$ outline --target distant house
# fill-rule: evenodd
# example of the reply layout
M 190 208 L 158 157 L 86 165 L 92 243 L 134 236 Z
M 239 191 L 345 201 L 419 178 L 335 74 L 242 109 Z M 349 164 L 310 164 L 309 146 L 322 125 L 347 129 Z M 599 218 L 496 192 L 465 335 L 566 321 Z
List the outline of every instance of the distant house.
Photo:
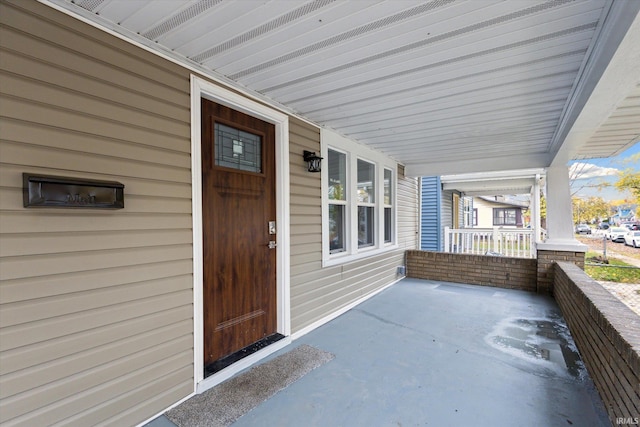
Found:
M 636 220 L 635 212 L 637 205 L 631 205 L 633 206 L 618 207 L 616 213 L 610 219 L 610 223 L 618 225 L 625 222 L 630 222 Z
M 473 198 L 473 219 L 472 226 L 475 228 L 490 228 L 494 227 L 513 228 L 521 228 L 524 226 L 523 213 L 528 207 L 528 203 L 514 200 L 503 196 L 482 196 Z

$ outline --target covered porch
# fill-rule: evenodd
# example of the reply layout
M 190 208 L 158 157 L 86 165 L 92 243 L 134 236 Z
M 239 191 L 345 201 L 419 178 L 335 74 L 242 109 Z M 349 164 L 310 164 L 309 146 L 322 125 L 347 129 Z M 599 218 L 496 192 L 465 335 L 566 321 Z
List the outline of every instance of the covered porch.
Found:
M 300 338 L 273 356 L 270 360 L 304 344 L 335 355 L 333 359 L 316 368 L 240 417 L 233 426 L 277 425 L 281 426 L 448 425 L 503 426 L 509 425 L 580 426 L 609 426 L 606 412 L 582 361 L 558 305 L 551 297 L 524 291 L 429 280 L 405 278 L 330 322 Z M 182 407 L 191 406 L 184 412 L 180 406 L 150 423 L 149 427 L 178 425 L 211 425 L 213 407 L 204 404 L 192 405 L 187 401 Z
M 274 157 L 264 169 L 275 174 L 275 215 L 264 219 L 260 249 L 276 252 L 269 298 L 270 330 L 286 337 L 259 358 L 261 364 L 304 343 L 335 357 L 238 420 L 238 424 L 404 424 L 589 425 L 605 419 L 585 377 L 566 364 L 569 345 L 553 295 L 566 318 L 612 421 L 619 417 L 634 420 L 640 407 L 638 320 L 614 303 L 593 304 L 601 289 L 560 278 L 557 267 L 565 260 L 579 277 L 585 249 L 573 236 L 567 161 L 615 155 L 638 141 L 640 3 L 621 1 L 361 1 L 145 1 L 0 0 L 2 95 L 1 300 L 0 424 L 64 424 L 141 425 L 219 384 L 215 374 L 205 378 L 204 364 L 205 316 L 216 311 L 205 307 L 204 251 L 218 241 L 204 238 L 201 148 L 214 142 L 202 136 L 204 99 L 275 126 Z M 405 255 L 418 247 L 418 176 L 543 169 L 547 178 L 547 240 L 538 244 L 534 272 L 525 274 L 531 289 L 508 290 L 515 276 L 507 264 L 495 269 L 505 282 L 473 287 L 468 279 L 399 280 L 407 265 Z M 31 209 L 24 203 L 24 173 L 121 183 L 126 189 L 126 209 Z M 325 157 L 320 174 L 306 168 L 306 151 Z M 251 307 L 223 321 L 230 326 L 262 312 Z M 253 257 L 235 256 L 237 269 L 257 270 Z M 333 176 L 329 174 L 329 150 L 345 162 Z M 231 158 L 244 153 L 240 139 L 229 145 Z M 348 189 L 341 198 L 328 191 L 333 182 Z M 251 367 L 238 362 L 219 378 Z M 334 224 L 344 244 L 332 248 Z M 256 162 L 254 173 L 267 175 Z

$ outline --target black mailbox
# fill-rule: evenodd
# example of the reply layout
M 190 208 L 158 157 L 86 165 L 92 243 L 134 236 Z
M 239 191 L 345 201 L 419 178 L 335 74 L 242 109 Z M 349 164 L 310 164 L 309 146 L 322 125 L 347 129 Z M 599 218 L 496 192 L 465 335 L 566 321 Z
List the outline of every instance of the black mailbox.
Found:
M 124 185 L 118 182 L 75 178 L 55 176 L 35 175 L 23 173 L 23 199 L 24 207 L 100 209 L 124 209 Z

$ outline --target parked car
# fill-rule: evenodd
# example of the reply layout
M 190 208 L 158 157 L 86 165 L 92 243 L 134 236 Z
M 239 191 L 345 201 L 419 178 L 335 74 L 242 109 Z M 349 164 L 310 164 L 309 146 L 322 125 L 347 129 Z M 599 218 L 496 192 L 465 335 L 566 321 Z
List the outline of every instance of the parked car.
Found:
M 592 234 L 592 232 L 591 227 L 590 227 L 586 224 L 578 224 L 575 229 L 575 232 L 579 234 Z
M 636 248 L 640 247 L 640 231 L 638 230 L 630 230 L 625 234 L 624 241 L 625 245 L 634 246 L 632 247 Z
M 640 230 L 640 223 L 634 222 L 627 222 L 629 223 L 625 223 L 619 224 L 623 227 L 625 227 L 630 230 Z
M 610 227 L 608 223 L 604 222 L 603 222 L 598 225 L 598 229 L 606 230 Z
M 612 241 L 613 242 L 624 242 L 624 238 L 626 234 L 629 230 L 627 228 L 623 227 L 612 227 L 607 230 L 606 238 Z

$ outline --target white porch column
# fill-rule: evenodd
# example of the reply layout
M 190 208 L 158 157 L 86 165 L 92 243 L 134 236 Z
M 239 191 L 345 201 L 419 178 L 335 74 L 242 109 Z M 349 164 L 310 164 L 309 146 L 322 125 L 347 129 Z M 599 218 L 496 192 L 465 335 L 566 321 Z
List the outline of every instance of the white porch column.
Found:
M 539 243 L 541 240 L 541 219 L 540 186 L 540 175 L 536 174 L 534 185 L 532 185 L 530 211 L 531 209 L 531 226 L 533 234 L 532 242 Z
M 538 245 L 538 249 L 560 251 L 565 251 L 586 252 L 587 246 L 575 239 L 573 223 L 569 176 L 568 167 L 565 165 L 553 166 L 548 167 L 546 180 L 547 192 L 547 239 Z

